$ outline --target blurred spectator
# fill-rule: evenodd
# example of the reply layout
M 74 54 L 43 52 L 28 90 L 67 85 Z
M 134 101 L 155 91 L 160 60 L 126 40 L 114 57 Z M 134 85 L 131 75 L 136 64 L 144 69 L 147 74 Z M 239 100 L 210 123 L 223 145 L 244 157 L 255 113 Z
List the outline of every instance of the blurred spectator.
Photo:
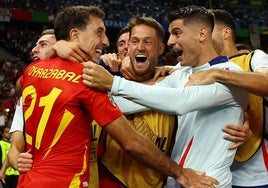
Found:
M 242 53 L 240 54 L 245 53 L 250 53 L 252 51 L 252 47 L 251 49 L 250 45 L 242 43 L 238 43 L 237 42 L 236 47 L 238 51 L 238 53 Z
M 7 120 L 7 116 L 6 116 L 4 111 L 1 109 L 0 110 L 0 127 L 2 127 L 6 124 Z

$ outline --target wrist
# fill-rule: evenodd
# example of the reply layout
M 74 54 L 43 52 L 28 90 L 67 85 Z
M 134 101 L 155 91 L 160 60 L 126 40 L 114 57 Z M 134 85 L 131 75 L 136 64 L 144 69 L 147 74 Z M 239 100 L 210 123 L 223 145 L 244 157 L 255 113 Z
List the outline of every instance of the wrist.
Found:
M 218 69 L 213 69 L 213 73 L 212 76 L 215 82 L 222 82 L 222 79 L 221 78 L 225 71 L 226 70 Z

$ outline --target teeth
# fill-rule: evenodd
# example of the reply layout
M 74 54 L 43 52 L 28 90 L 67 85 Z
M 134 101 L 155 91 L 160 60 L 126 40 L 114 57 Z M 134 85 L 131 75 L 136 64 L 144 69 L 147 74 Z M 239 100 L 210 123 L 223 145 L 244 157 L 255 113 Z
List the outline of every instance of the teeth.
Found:
M 98 49 L 96 49 L 95 52 L 99 54 L 102 54 L 102 50 Z
M 144 55 L 140 54 L 135 56 L 138 58 L 144 58 L 145 57 L 146 59 L 146 56 Z
M 136 57 L 135 57 L 137 62 L 145 62 L 147 60 L 147 56 L 145 55 L 144 55 L 138 54 L 140 55 L 136 55 Z

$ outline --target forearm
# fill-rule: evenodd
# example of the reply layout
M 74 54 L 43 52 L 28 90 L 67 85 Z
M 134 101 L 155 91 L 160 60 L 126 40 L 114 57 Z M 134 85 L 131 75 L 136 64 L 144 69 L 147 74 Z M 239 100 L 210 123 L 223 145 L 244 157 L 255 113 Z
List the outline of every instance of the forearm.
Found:
M 14 149 L 10 149 L 10 150 L 7 157 L 10 165 L 11 166 L 16 169 L 18 168 L 17 164 L 18 156 L 20 152 L 17 150 L 13 148 Z
M 200 109 L 208 108 L 217 105 L 225 104 L 233 101 L 233 97 L 228 88 L 218 83 L 212 84 L 205 86 L 195 86 L 183 88 L 175 88 L 155 86 L 150 86 L 126 80 L 115 76 L 111 91 L 111 94 L 120 96 L 157 111 L 175 115 L 182 115 L 186 113 Z M 209 100 L 204 100 L 204 96 L 206 96 Z M 217 91 L 216 95 L 213 91 Z
M 24 152 L 25 147 L 25 143 L 23 135 L 23 133 L 19 131 L 17 131 L 13 133 L 11 137 L 11 146 L 7 156 L 8 158 L 9 164 L 13 167 L 17 169 L 17 163 L 18 157 L 21 152 Z
M 180 178 L 182 174 L 182 170 L 175 161 L 172 160 L 168 157 L 158 148 L 151 141 L 146 138 L 141 136 L 142 137 L 137 137 L 136 141 L 135 139 L 135 145 L 137 146 L 133 146 L 137 149 L 133 150 L 128 150 L 127 153 L 137 160 L 143 163 L 147 166 L 153 169 L 158 172 L 160 172 L 175 179 L 179 179 Z
M 222 83 L 231 85 L 239 87 L 250 93 L 251 93 L 262 96 L 268 96 L 268 75 L 252 72 L 240 72 L 228 71 L 219 69 L 215 69 L 214 72 L 214 76 L 216 80 L 217 81 Z
M 113 96 L 113 98 L 115 102 L 123 113 L 126 114 L 131 114 L 144 111 L 145 111 L 150 109 L 139 104 L 133 102 L 124 98 L 117 96 Z
M 136 160 L 155 170 L 164 174 L 168 176 L 171 176 L 175 178 L 179 177 L 181 173 L 181 168 L 179 168 L 178 164 L 170 159 L 158 148 L 154 144 L 154 143 L 147 138 L 139 134 L 132 128 L 127 119 L 122 116 L 110 124 L 104 127 L 109 135 L 120 145 L 122 149 L 130 155 Z M 123 124 L 125 126 L 119 126 Z
M 7 157 L 6 157 L 3 164 L 2 165 L 0 172 L 0 174 L 5 174 L 6 169 L 9 167 L 9 162 Z

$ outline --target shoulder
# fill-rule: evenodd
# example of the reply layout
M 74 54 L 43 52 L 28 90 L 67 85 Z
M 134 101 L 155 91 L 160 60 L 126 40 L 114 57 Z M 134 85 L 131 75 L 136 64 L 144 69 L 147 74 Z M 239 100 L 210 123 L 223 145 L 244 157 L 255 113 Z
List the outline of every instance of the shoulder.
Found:
M 218 68 L 226 70 L 238 71 L 242 71 L 242 68 L 236 64 L 236 63 L 231 60 L 229 60 L 224 63 L 222 63 L 211 66 L 211 68 Z

